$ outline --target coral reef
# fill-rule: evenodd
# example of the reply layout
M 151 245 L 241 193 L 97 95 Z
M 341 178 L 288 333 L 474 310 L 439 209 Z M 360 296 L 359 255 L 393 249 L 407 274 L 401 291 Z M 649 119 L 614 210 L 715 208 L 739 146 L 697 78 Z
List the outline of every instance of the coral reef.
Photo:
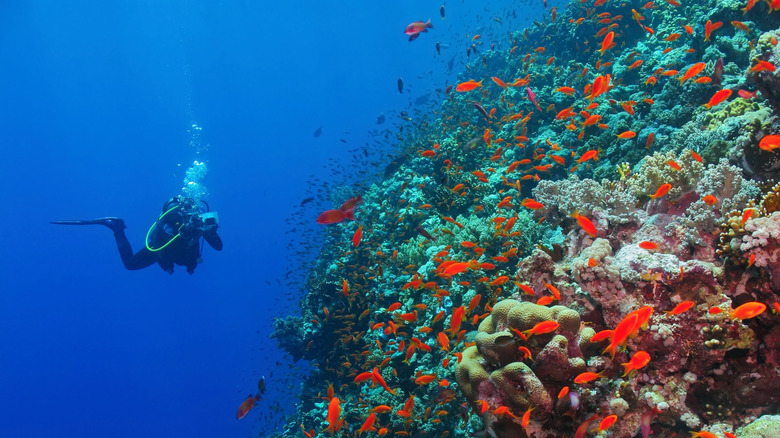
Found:
M 301 403 L 285 435 L 327 436 L 325 410 L 333 396 L 342 401 L 340 416 L 352 430 L 341 435 L 471 436 L 481 431 L 492 437 L 603 436 L 613 438 L 688 435 L 690 431 L 755 436 L 777 428 L 780 405 L 780 269 L 780 186 L 768 181 L 780 170 L 780 152 L 759 149 L 760 138 L 780 132 L 778 70 L 780 55 L 776 17 L 764 1 L 752 5 L 708 0 L 684 5 L 576 1 L 525 31 L 509 32 L 509 47 L 468 41 L 469 65 L 456 84 L 448 84 L 436 117 L 415 123 L 406 115 L 400 148 L 385 170 L 361 184 L 364 203 L 355 207 L 357 221 L 327 225 L 320 253 L 308 277 L 301 315 L 277 320 L 275 338 L 294 358 L 310 360 L 314 369 L 302 386 Z M 335 206 L 356 195 L 344 184 L 330 194 Z M 372 417 L 376 425 L 358 429 Z

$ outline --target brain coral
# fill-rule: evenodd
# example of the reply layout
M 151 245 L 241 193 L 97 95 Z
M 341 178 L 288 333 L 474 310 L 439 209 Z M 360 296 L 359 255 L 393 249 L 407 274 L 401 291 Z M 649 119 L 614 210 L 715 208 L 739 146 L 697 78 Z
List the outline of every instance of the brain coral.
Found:
M 533 421 L 542 421 L 552 412 L 554 396 L 572 376 L 584 371 L 586 364 L 580 349 L 580 316 L 576 311 L 562 306 L 547 307 L 508 298 L 496 304 L 489 316 L 482 321 L 475 339 L 475 345 L 466 349 L 456 369 L 456 378 L 462 391 L 477 412 L 483 412 L 483 403 L 487 403 L 483 414 L 487 428 L 498 437 L 522 437 L 526 436 L 520 425 L 520 416 L 530 407 L 534 408 Z M 517 333 L 529 330 L 542 321 L 556 321 L 559 325 L 556 331 L 544 334 L 532 335 L 525 340 Z M 503 406 L 508 407 L 510 414 L 503 414 L 496 409 Z

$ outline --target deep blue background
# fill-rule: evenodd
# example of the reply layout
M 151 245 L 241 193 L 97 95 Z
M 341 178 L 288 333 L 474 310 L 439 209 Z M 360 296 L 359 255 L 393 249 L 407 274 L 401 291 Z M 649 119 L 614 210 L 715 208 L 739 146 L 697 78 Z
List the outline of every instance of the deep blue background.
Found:
M 299 385 L 269 336 L 273 316 L 295 312 L 272 297 L 300 294 L 275 283 L 288 266 L 284 223 L 304 196 L 311 173 L 330 178 L 322 166 L 330 156 L 346 160 L 348 149 L 365 143 L 379 113 L 395 114 L 418 97 L 453 82 L 445 63 L 457 53 L 456 74 L 472 35 L 494 26 L 496 35 L 505 35 L 509 28 L 491 19 L 511 7 L 519 10 L 522 21 L 540 18 L 541 5 L 530 19 L 528 3 L 470 1 L 447 4 L 447 21 L 438 16 L 440 2 L 410 0 L 386 2 L 306 2 L 302 1 L 146 2 L 3 2 L 0 10 L 0 190 L 2 234 L 0 248 L 0 437 L 86 436 L 246 436 L 263 430 L 257 419 L 284 387 Z M 49 225 L 50 220 L 120 215 L 128 225 L 127 234 L 137 250 L 166 198 L 180 193 L 185 169 L 196 159 L 208 162 L 208 201 L 220 215 L 224 252 L 204 250 L 204 262 L 191 277 L 181 268 L 171 277 L 156 266 L 130 273 L 121 266 L 110 231 L 100 226 L 72 227 Z M 268 395 L 244 421 L 235 421 L 235 410 L 249 393 L 255 393 L 258 376 L 272 372 Z M 437 27 L 410 44 L 402 32 L 409 22 L 431 18 Z M 190 145 L 192 123 L 202 126 L 201 150 Z M 408 92 L 398 95 L 395 82 L 404 76 Z M 434 43 L 450 45 L 434 57 Z M 324 126 L 321 138 L 311 136 L 317 126 Z M 314 218 L 296 218 L 313 225 Z

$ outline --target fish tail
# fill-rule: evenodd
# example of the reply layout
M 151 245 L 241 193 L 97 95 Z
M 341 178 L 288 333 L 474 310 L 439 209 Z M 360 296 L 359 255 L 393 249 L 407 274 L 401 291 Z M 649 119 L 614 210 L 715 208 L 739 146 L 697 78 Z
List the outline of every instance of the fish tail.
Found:
M 433 26 L 431 20 L 429 19 L 426 23 L 426 27 L 429 28 L 433 28 Z
M 617 345 L 612 343 L 610 343 L 610 345 L 604 350 L 602 354 L 605 353 L 609 352 L 611 355 L 612 359 L 614 359 L 616 353 L 616 349 Z
M 352 208 L 344 212 L 345 218 L 354 221 L 356 221 L 356 219 L 354 215 L 354 208 Z

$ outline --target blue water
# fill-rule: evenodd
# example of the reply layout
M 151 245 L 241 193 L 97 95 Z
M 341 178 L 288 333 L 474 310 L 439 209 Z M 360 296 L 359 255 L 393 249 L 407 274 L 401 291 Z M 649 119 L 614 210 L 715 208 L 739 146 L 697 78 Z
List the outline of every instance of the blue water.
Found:
M 270 432 L 292 409 L 301 374 L 268 337 L 275 316 L 295 313 L 300 295 L 301 263 L 316 256 L 316 235 L 294 225 L 316 230 L 316 211 L 297 208 L 304 196 L 316 196 L 316 204 L 331 206 L 319 186 L 357 182 L 359 169 L 381 173 L 385 164 L 355 164 L 355 148 L 365 148 L 376 161 L 392 148 L 400 111 L 429 113 L 436 104 L 435 90 L 452 83 L 468 58 L 464 55 L 474 33 L 492 34 L 490 41 L 507 41 L 501 35 L 541 17 L 542 6 L 508 2 L 448 2 L 446 21 L 439 17 L 439 2 L 406 0 L 389 2 L 156 2 L 80 2 L 78 7 L 58 1 L 5 2 L 0 9 L 0 198 L 4 207 L 0 279 L 0 437 L 89 436 L 259 436 Z M 110 231 L 100 226 L 71 227 L 50 225 L 51 220 L 119 216 L 126 220 L 128 236 L 136 251 L 167 198 L 180 193 L 185 172 L 195 159 L 208 163 L 208 202 L 220 215 L 223 252 L 204 248 L 203 262 L 191 277 L 179 266 L 172 277 L 155 266 L 133 273 L 123 269 Z M 255 389 L 260 375 L 268 377 L 268 392 L 246 419 L 235 421 L 236 408 Z M 410 43 L 402 31 L 410 21 L 432 18 L 435 28 Z M 405 80 L 404 94 L 397 93 L 397 78 Z M 389 128 L 389 140 L 371 134 Z M 441 56 L 434 53 L 436 40 L 443 45 Z M 384 125 L 375 124 L 380 113 L 388 117 Z M 202 127 L 199 137 L 193 135 L 192 124 Z

